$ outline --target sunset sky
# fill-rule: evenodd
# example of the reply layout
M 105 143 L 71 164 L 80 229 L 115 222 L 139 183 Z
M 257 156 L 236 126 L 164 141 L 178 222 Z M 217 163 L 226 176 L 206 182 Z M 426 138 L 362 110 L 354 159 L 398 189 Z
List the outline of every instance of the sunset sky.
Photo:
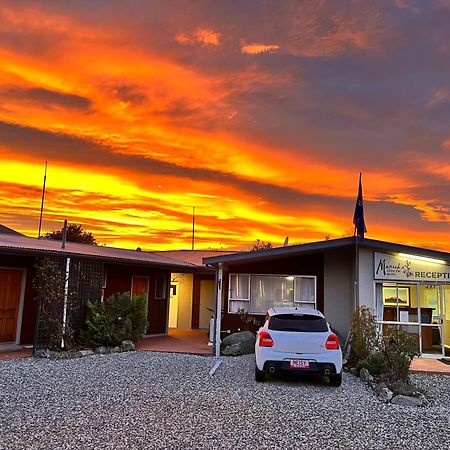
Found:
M 450 251 L 450 0 L 416 1 L 243 1 L 111 0 L 43 1 L 1 0 L 0 9 L 0 223 L 32 236 L 37 236 L 41 190 L 45 160 L 49 162 L 43 232 L 60 228 L 65 217 L 94 233 L 101 244 L 149 250 L 190 248 L 192 206 L 196 208 L 196 248 L 247 249 L 256 238 L 281 245 L 287 235 L 293 244 L 351 235 L 359 172 L 363 172 L 364 204 L 368 237 Z

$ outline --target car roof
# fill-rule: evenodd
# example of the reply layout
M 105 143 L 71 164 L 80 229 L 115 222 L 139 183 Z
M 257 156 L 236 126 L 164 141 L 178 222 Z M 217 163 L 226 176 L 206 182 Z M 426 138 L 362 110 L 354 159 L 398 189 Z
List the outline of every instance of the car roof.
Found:
M 283 314 L 301 314 L 314 315 L 319 317 L 324 318 L 324 316 L 321 312 L 317 310 L 312 308 L 294 307 L 273 307 L 269 309 L 267 314 L 270 316 L 278 315 Z

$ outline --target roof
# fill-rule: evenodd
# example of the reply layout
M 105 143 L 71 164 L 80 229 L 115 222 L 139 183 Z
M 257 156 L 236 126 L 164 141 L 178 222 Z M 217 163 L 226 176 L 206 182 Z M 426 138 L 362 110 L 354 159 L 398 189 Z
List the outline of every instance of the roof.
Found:
M 10 228 L 4 225 L 0 224 L 0 234 L 8 234 L 20 236 L 25 236 L 21 233 L 17 232 L 17 231 Z
M 208 257 L 223 256 L 236 253 L 236 251 L 210 250 L 169 250 L 167 251 L 157 251 L 153 253 L 157 254 L 161 254 L 174 259 L 183 261 L 188 263 L 193 264 L 199 267 L 203 267 L 203 259 Z
M 197 266 L 181 260 L 174 259 L 162 254 L 149 252 L 130 250 L 112 247 L 91 245 L 71 242 L 67 242 L 64 249 L 61 248 L 61 241 L 41 238 L 41 239 L 5 234 L 0 234 L 0 253 L 30 254 L 37 255 L 49 255 L 86 257 L 104 260 L 119 263 L 155 266 L 187 271 L 197 270 Z
M 312 308 L 292 307 L 280 306 L 282 307 L 276 306 L 276 307 L 269 308 L 268 313 L 270 316 L 282 314 L 286 314 L 313 315 L 324 318 L 324 316 L 321 312 L 317 310 Z
M 342 238 L 290 246 L 273 248 L 264 250 L 241 252 L 228 255 L 211 257 L 203 259 L 203 263 L 207 265 L 214 265 L 220 263 L 242 263 L 262 261 L 297 255 L 316 253 L 339 248 L 348 247 L 355 247 L 356 243 L 361 247 L 388 251 L 408 253 L 443 259 L 450 262 L 450 253 L 434 250 L 394 243 L 371 239 L 359 239 L 355 237 Z

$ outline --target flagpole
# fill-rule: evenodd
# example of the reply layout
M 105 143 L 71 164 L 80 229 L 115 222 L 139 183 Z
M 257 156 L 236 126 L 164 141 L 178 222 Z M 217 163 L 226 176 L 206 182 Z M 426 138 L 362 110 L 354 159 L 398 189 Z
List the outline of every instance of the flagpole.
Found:
M 43 215 L 44 202 L 45 194 L 46 181 L 47 173 L 47 161 L 45 161 L 45 167 L 43 184 L 41 202 L 40 215 L 38 233 L 38 238 L 40 238 L 41 234 L 42 221 Z
M 355 259 L 355 308 L 356 310 L 359 306 L 359 238 L 356 234 L 355 237 L 355 252 L 356 250 Z

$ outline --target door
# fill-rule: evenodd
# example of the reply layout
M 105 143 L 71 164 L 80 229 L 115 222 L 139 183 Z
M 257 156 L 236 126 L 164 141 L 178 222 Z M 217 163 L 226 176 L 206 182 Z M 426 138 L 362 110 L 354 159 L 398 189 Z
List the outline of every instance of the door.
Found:
M 199 329 L 208 329 L 210 324 L 210 318 L 214 315 L 215 303 L 215 280 L 201 280 L 200 285 L 200 300 L 199 323 Z
M 445 306 L 445 286 L 437 284 L 433 285 L 426 285 L 422 286 L 420 298 L 420 319 L 421 353 L 425 356 L 435 356 L 439 357 L 445 355 L 445 332 L 444 328 Z
M 19 312 L 20 296 L 22 280 L 22 271 L 16 270 L 0 269 L 0 343 L 9 342 L 15 342 L 16 338 L 17 322 Z

